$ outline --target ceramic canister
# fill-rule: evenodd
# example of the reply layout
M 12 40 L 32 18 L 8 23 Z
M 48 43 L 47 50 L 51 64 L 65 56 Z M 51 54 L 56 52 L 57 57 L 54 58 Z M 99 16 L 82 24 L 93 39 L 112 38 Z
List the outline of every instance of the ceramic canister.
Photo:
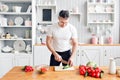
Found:
M 28 20 L 25 21 L 25 26 L 32 26 L 32 22 Z

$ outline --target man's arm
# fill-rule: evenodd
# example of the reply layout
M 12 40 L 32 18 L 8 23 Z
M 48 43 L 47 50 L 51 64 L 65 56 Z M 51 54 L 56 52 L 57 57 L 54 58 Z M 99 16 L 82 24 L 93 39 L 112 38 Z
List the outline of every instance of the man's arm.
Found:
M 72 46 L 71 57 L 69 58 L 68 63 L 70 66 L 73 66 L 73 59 L 75 54 L 77 50 L 78 45 L 78 41 L 77 38 L 72 38 Z
M 78 44 L 77 38 L 72 38 L 72 50 L 71 54 L 72 52 L 71 57 L 74 57 L 74 53 L 75 54 L 77 50 Z
M 48 36 L 47 36 L 46 40 L 46 44 L 48 48 L 54 56 L 56 61 L 61 61 L 62 59 L 62 57 L 57 53 L 56 52 L 52 46 L 52 37 Z

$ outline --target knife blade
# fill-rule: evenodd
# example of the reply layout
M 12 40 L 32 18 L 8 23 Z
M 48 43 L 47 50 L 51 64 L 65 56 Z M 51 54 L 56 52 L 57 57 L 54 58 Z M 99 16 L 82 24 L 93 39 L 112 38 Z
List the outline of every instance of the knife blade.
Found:
M 69 64 L 68 63 L 67 61 L 62 59 L 61 62 L 65 64 Z

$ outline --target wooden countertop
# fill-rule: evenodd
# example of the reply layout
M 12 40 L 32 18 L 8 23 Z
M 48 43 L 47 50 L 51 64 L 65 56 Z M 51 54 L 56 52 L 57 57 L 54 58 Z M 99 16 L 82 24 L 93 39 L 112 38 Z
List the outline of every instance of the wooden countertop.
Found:
M 80 46 L 120 46 L 120 44 L 77 44 Z M 36 44 L 33 46 L 47 46 L 44 44 Z
M 40 74 L 33 72 L 24 72 L 20 69 L 22 69 L 22 67 L 14 67 L 13 69 L 8 72 L 5 76 L 2 76 L 4 77 L 0 79 L 1 80 L 120 80 L 120 77 L 116 76 L 118 75 L 112 75 L 108 74 L 108 67 L 101 67 L 101 69 L 105 72 L 103 78 L 99 79 L 101 78 L 97 78 L 89 77 L 90 76 L 84 77 L 84 76 L 79 74 L 78 66 L 77 68 L 76 66 L 74 71 L 60 71 L 62 72 L 58 71 L 54 71 L 54 67 L 50 67 L 50 70 L 48 71 L 44 74 Z

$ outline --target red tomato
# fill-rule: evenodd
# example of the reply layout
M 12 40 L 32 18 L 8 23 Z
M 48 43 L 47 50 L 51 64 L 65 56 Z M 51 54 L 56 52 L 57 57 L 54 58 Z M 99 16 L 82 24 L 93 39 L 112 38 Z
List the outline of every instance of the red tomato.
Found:
M 95 70 L 93 68 L 91 72 L 94 73 L 95 73 Z
M 92 76 L 92 73 L 89 73 L 89 76 Z
M 79 69 L 85 69 L 85 67 L 86 66 L 83 65 L 79 66 Z
M 80 72 L 81 75 L 84 75 L 86 71 L 85 69 L 81 69 Z
M 92 72 L 92 68 L 90 67 L 87 69 L 88 73 L 91 73 Z
M 95 72 L 98 73 L 96 72 L 101 72 L 101 69 L 97 67 L 96 69 L 95 67 Z
M 94 72 L 93 71 L 91 76 L 94 77 L 96 76 L 96 73 Z
M 97 72 L 95 76 L 96 78 L 100 78 L 100 72 Z
M 44 68 L 39 69 L 42 71 L 40 72 L 44 72 L 43 73 L 47 71 L 47 70 L 48 69 Z

